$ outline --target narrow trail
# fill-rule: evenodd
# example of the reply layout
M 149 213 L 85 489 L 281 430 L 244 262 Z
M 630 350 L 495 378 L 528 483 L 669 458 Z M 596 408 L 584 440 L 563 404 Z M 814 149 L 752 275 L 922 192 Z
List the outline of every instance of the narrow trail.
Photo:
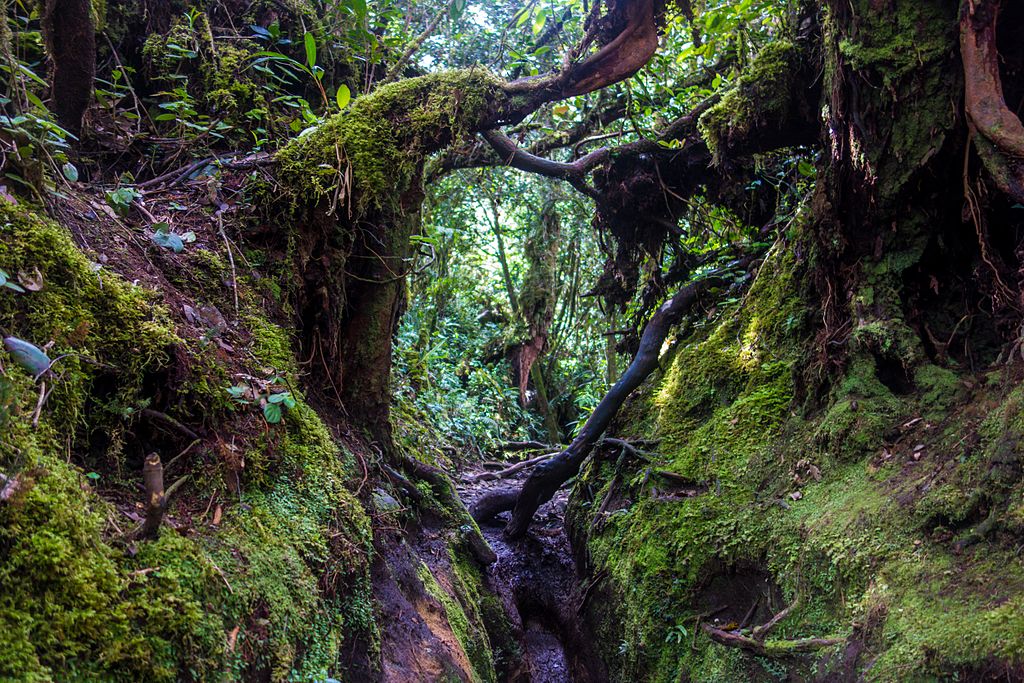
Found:
M 569 492 L 564 488 L 539 509 L 529 532 L 522 540 L 510 541 L 501 534 L 510 513 L 503 513 L 492 521 L 481 525 L 481 531 L 499 559 L 486 570 L 492 587 L 502 600 L 517 632 L 522 650 L 522 666 L 511 679 L 517 683 L 598 683 L 607 679 L 600 659 L 578 615 L 581 596 L 577 571 L 563 522 Z M 457 490 L 468 508 L 479 498 L 495 489 L 521 484 L 530 473 L 527 469 L 509 478 L 497 481 L 467 482 L 466 477 L 479 472 L 465 471 L 457 484 Z

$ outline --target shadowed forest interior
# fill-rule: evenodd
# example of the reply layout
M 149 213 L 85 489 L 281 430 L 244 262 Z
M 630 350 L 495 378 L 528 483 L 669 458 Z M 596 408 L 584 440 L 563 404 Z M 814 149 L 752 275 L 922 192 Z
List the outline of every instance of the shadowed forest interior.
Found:
M 993 0 L 5 0 L 0 44 L 0 681 L 480 682 L 1024 681 L 1024 42 L 1024 5 Z

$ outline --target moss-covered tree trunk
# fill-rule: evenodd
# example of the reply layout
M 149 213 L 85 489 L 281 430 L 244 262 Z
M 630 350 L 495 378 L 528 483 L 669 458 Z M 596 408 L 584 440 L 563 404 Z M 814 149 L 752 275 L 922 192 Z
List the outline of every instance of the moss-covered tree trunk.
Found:
M 633 74 L 653 55 L 658 39 L 656 2 L 650 0 L 610 4 L 605 20 L 612 38 L 599 51 L 549 77 L 505 82 L 479 69 L 438 73 L 382 86 L 308 134 L 296 139 L 279 153 L 280 173 L 297 214 L 298 301 L 303 350 L 315 385 L 326 396 L 338 400 L 353 419 L 367 427 L 387 447 L 389 440 L 391 341 L 409 269 L 410 237 L 415 233 L 422 199 L 421 178 L 426 157 L 463 135 L 518 121 L 544 103 L 607 86 Z
M 44 0 L 41 8 L 42 27 L 48 53 L 53 65 L 51 96 L 59 124 L 76 136 L 81 132 L 83 116 L 91 98 L 96 61 L 96 44 L 93 17 L 93 9 L 90 0 Z

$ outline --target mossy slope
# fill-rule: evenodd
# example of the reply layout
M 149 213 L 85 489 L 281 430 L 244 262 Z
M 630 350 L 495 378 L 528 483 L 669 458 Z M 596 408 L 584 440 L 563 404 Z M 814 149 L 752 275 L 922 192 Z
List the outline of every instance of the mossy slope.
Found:
M 40 388 L 7 354 L 0 354 L 1 473 L 17 482 L 16 493 L 0 504 L 0 674 L 6 680 L 235 680 L 267 676 L 271 680 L 319 680 L 338 671 L 340 646 L 355 632 L 374 632 L 369 578 L 370 534 L 368 517 L 347 487 L 352 461 L 299 393 L 283 424 L 254 430 L 252 408 L 232 408 L 224 392 L 228 368 L 199 340 L 181 340 L 169 310 L 159 304 L 160 293 L 134 286 L 90 261 L 75 245 L 67 231 L 33 209 L 4 202 L 0 207 L 0 263 L 7 272 L 31 274 L 44 285 L 40 291 L 0 293 L 0 325 L 6 333 L 47 348 L 51 357 L 62 356 L 46 381 L 52 390 L 35 426 L 31 422 Z M 179 418 L 189 420 L 188 407 L 207 406 L 202 443 L 173 477 L 191 475 L 171 500 L 169 519 L 154 542 L 132 541 L 130 515 L 136 492 L 138 452 L 152 447 L 168 460 L 176 453 L 138 420 L 139 411 L 150 405 L 174 377 L 184 377 L 173 386 Z M 287 334 L 255 311 L 247 322 L 252 375 L 270 366 L 295 386 L 296 375 Z M 244 452 L 251 468 L 234 467 L 237 490 L 225 493 L 227 457 L 218 458 L 216 444 Z
M 1021 390 L 998 378 L 986 385 L 920 360 L 912 377 L 913 390 L 896 394 L 884 383 L 885 363 L 859 352 L 823 402 L 830 409 L 815 412 L 800 392 L 812 370 L 804 285 L 807 265 L 798 261 L 799 244 L 777 243 L 742 303 L 715 321 L 685 328 L 658 376 L 629 408 L 619 435 L 659 439 L 659 461 L 629 465 L 619 472 L 620 490 L 594 522 L 614 473 L 610 461 L 592 465 L 577 488 L 569 516 L 577 546 L 596 572 L 608 572 L 602 590 L 614 599 L 593 602 L 589 609 L 615 681 L 711 681 L 801 679 L 855 672 L 877 681 L 929 680 L 1013 670 L 1024 662 L 1024 632 L 1017 616 L 1024 596 L 1024 574 L 1015 552 L 1023 487 L 1017 444 L 1022 435 Z M 796 607 L 771 635 L 783 650 L 787 639 L 836 636 L 856 645 L 803 655 L 760 657 L 713 643 L 698 625 L 706 621 L 734 629 L 751 609 L 746 629 L 764 622 L 794 602 Z M 660 470 L 695 481 L 691 488 L 657 474 Z

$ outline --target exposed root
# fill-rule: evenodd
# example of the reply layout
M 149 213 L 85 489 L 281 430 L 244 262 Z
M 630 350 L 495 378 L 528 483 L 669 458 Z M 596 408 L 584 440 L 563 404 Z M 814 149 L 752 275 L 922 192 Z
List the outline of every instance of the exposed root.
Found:
M 702 627 L 712 640 L 720 644 L 745 650 L 761 656 L 774 657 L 786 656 L 791 654 L 811 652 L 843 643 L 846 639 L 838 638 L 810 638 L 791 640 L 766 640 L 768 634 L 784 619 L 791 613 L 798 603 L 798 600 L 777 614 L 765 624 L 753 629 L 751 636 L 743 635 L 738 628 L 734 630 L 725 630 L 703 622 Z M 744 622 L 749 619 L 749 612 Z
M 1017 202 L 1024 202 L 1024 124 L 1008 107 L 1004 98 L 999 69 L 999 57 L 997 45 L 997 22 L 1000 10 L 1001 0 L 964 0 L 961 11 L 961 48 L 965 77 L 965 108 L 979 154 L 997 186 Z

